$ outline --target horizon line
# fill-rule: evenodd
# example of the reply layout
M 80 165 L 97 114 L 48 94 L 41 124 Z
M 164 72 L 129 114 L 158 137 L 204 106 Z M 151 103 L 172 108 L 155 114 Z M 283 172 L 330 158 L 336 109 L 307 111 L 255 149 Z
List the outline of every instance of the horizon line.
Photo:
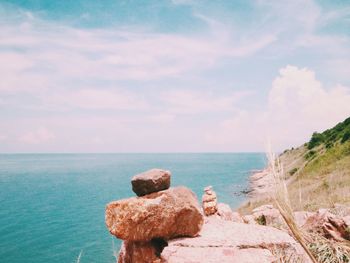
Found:
M 5 155 L 26 154 L 230 154 L 251 153 L 265 153 L 267 152 L 261 151 L 221 151 L 223 152 L 215 151 L 209 151 L 197 152 L 193 151 L 195 152 L 0 152 L 0 155 Z

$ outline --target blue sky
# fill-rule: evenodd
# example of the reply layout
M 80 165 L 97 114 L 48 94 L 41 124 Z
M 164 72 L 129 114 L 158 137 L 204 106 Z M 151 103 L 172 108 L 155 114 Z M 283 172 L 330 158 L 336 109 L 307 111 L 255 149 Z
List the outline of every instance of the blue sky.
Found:
M 321 131 L 350 116 L 350 1 L 199 1 L 183 0 L 161 1 L 36 1 L 0 1 L 0 152 L 211 152 L 264 151 L 269 142 L 276 151 L 299 145 L 308 140 L 312 131 Z

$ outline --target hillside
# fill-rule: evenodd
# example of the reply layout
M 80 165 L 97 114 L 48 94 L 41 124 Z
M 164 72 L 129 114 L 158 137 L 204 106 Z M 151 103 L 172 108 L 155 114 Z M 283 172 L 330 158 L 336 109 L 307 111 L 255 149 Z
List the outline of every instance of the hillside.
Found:
M 350 204 L 350 117 L 333 127 L 320 133 L 316 132 L 312 134 L 310 141 L 299 147 L 286 150 L 279 156 L 281 162 L 284 168 L 284 175 L 288 188 L 290 200 L 294 210 L 308 210 L 313 211 L 323 207 L 333 207 L 335 203 Z M 265 197 L 260 199 L 252 200 L 239 209 L 243 212 L 246 212 L 261 204 L 270 202 L 272 201 Z

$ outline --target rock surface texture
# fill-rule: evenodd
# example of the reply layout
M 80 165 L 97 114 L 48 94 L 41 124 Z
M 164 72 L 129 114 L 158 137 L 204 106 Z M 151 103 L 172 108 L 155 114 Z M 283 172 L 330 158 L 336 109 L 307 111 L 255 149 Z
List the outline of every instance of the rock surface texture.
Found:
M 217 197 L 215 192 L 213 191 L 211 186 L 209 186 L 204 189 L 204 193 L 202 197 L 202 202 L 203 210 L 205 215 L 208 216 L 212 215 L 216 213 L 218 208 L 217 205 Z
M 278 209 L 274 208 L 273 205 L 264 205 L 254 209 L 252 214 L 254 218 L 255 221 L 260 224 L 270 226 L 281 228 L 287 228 L 283 219 L 283 218 Z
M 217 213 L 218 217 L 222 219 L 227 221 L 231 221 L 239 223 L 244 223 L 243 219 L 239 213 L 237 212 L 233 212 L 230 206 L 226 204 L 222 203 L 219 203 L 217 206 Z
M 320 234 L 329 239 L 333 239 L 339 241 L 350 240 L 350 232 L 348 231 L 349 227 L 344 219 L 338 216 L 333 214 L 326 209 L 321 209 L 307 219 L 303 227 L 310 232 L 316 232 Z
M 132 186 L 132 190 L 139 196 L 141 196 L 155 192 L 168 189 L 170 187 L 170 183 L 171 175 L 170 171 L 163 170 L 159 169 L 153 169 L 148 171 L 134 176 L 131 181 Z
M 175 237 L 184 236 L 192 237 L 197 235 L 203 224 L 203 218 L 196 196 L 187 187 L 178 187 L 154 193 L 141 197 L 136 197 L 112 202 L 107 205 L 106 210 L 106 224 L 111 234 L 121 239 L 131 241 L 149 241 L 155 238 L 171 239 Z
M 183 263 L 187 262 L 196 263 L 209 262 L 214 263 L 239 262 L 252 263 L 277 262 L 275 257 L 271 251 L 275 249 L 281 249 L 286 253 L 306 262 L 309 262 L 300 245 L 291 237 L 285 232 L 271 227 L 232 222 L 213 217 L 208 217 L 198 237 L 192 238 L 180 238 L 169 241 L 168 246 L 165 247 L 161 254 L 162 262 L 175 263 Z
M 160 251 L 156 249 L 158 248 L 154 243 L 150 242 L 140 242 L 124 241 L 119 252 L 118 261 L 118 263 L 150 263 L 148 262 L 157 263 L 161 263 L 161 261 L 159 257 Z

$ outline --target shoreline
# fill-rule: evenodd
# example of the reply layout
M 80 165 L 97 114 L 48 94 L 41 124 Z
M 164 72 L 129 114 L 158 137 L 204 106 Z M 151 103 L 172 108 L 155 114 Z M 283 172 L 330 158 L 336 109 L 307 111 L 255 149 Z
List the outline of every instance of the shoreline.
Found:
M 247 195 L 248 199 L 251 200 L 255 200 L 270 195 L 273 189 L 273 185 L 275 184 L 275 181 L 273 176 L 271 172 L 270 174 L 269 168 L 265 168 L 262 170 L 258 170 L 253 172 L 249 177 L 249 191 Z
M 261 170 L 252 170 L 248 180 L 248 188 L 246 191 L 246 200 L 239 205 L 237 209 L 237 211 L 242 210 L 240 209 L 244 207 L 248 204 L 252 202 L 257 202 L 264 199 L 271 197 L 271 195 L 273 191 L 273 187 L 275 183 L 274 177 L 273 176 L 270 172 L 268 167 L 265 168 Z

